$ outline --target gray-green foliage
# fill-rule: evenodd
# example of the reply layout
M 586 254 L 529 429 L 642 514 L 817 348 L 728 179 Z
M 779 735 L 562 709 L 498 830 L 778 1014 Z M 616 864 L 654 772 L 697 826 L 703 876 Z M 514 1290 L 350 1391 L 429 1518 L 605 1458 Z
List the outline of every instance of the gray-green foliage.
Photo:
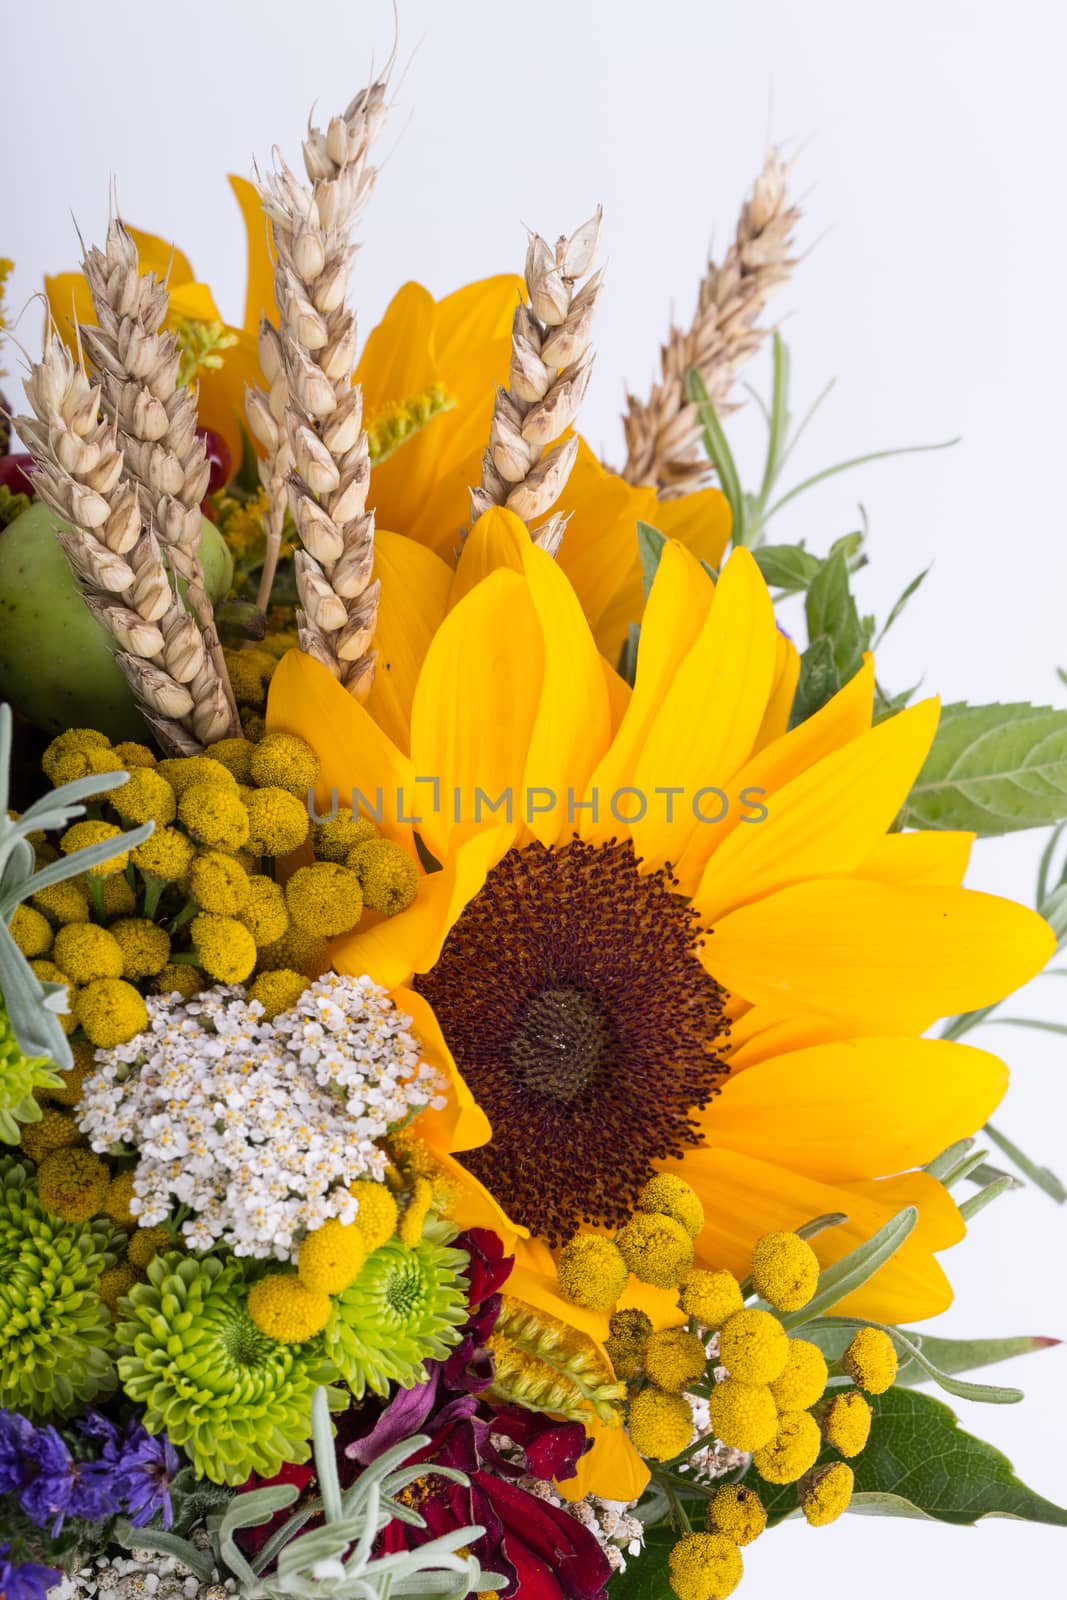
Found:
M 73 852 L 36 871 L 35 856 L 27 836 L 38 830 L 58 830 L 85 813 L 84 801 L 127 783 L 128 772 L 112 772 L 79 779 L 47 794 L 14 821 L 8 816 L 12 727 L 10 707 L 0 707 L 0 994 L 19 1045 L 27 1057 L 45 1056 L 64 1068 L 71 1066 L 71 1051 L 58 1017 L 65 1004 L 65 986 L 40 981 L 17 946 L 8 926 L 17 907 L 45 888 L 74 877 L 145 841 L 155 827 L 151 821 L 121 835 Z
M 118 1535 L 125 1544 L 176 1556 L 209 1583 L 220 1575 L 234 1579 L 242 1600 L 310 1600 L 327 1592 L 335 1600 L 383 1600 L 387 1597 L 425 1595 L 460 1600 L 469 1594 L 504 1587 L 504 1576 L 483 1570 L 470 1549 L 486 1530 L 477 1525 L 462 1527 L 408 1551 L 375 1556 L 379 1534 L 394 1519 L 424 1529 L 425 1519 L 397 1497 L 426 1470 L 424 1463 L 407 1464 L 429 1441 L 419 1434 L 397 1444 L 364 1470 L 348 1490 L 340 1488 L 326 1390 L 315 1392 L 312 1411 L 315 1467 L 319 1496 L 296 1511 L 274 1532 L 254 1558 L 246 1558 L 235 1538 L 241 1530 L 263 1526 L 296 1501 L 299 1493 L 295 1485 L 283 1484 L 240 1493 L 207 1522 L 212 1541 L 210 1553 L 166 1532 L 122 1526 Z M 469 1480 L 460 1471 L 435 1464 L 434 1475 L 463 1485 Z M 321 1526 L 305 1532 L 308 1522 L 321 1517 Z

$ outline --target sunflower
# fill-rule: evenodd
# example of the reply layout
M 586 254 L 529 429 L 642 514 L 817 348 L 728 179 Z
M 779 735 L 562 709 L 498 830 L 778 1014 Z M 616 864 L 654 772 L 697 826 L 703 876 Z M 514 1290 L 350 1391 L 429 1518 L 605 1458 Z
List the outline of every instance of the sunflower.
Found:
M 424 1135 L 454 1156 L 530 1239 L 521 1260 L 548 1275 L 551 1251 L 582 1225 L 616 1226 L 652 1170 L 678 1171 L 695 1187 L 711 1220 L 697 1245 L 698 1262 L 742 1269 L 756 1237 L 831 1210 L 851 1219 L 816 1242 L 824 1261 L 836 1259 L 904 1203 L 917 1202 L 923 1220 L 909 1244 L 849 1306 L 868 1315 L 912 1319 L 942 1310 L 950 1289 L 932 1253 L 960 1236 L 956 1208 L 918 1165 L 984 1120 L 1005 1090 L 1004 1065 L 976 1048 L 919 1037 L 938 1017 L 988 1003 L 1030 978 L 1049 956 L 1052 934 L 1029 910 L 961 887 L 969 836 L 891 831 L 937 726 L 938 704 L 928 700 L 872 727 L 872 662 L 812 719 L 786 732 L 791 685 L 765 584 L 746 550 L 733 553 L 716 586 L 680 543 L 668 544 L 648 601 L 633 693 L 606 667 L 568 581 L 508 512 L 489 512 L 468 542 L 453 585 L 459 595 L 430 641 L 411 699 L 410 756 L 314 662 L 294 652 L 273 679 L 268 721 L 309 741 L 321 760 L 320 803 L 356 788 L 367 806 L 383 800 L 382 828 L 420 860 L 420 889 L 411 908 L 388 920 L 370 918 L 331 947 L 335 966 L 395 986 L 461 1087 L 439 1126 L 425 1116 Z

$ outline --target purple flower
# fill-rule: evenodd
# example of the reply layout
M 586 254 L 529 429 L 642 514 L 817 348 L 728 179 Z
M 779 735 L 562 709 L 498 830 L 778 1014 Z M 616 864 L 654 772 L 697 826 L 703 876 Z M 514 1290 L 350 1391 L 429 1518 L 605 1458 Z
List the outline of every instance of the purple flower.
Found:
M 126 1504 L 126 1513 L 132 1526 L 143 1527 L 161 1510 L 164 1529 L 170 1529 L 173 1522 L 173 1510 L 169 1492 L 169 1485 L 181 1467 L 180 1458 L 166 1435 L 151 1437 L 138 1421 L 130 1424 L 123 1439 L 117 1465 L 117 1487 Z
M 66 1444 L 55 1428 L 49 1426 L 34 1430 L 27 1446 L 30 1469 L 23 1482 L 19 1497 L 20 1506 L 38 1527 L 43 1527 L 50 1522 L 53 1537 L 59 1532 L 65 1517 L 70 1513 L 73 1488 L 74 1461 Z
M 21 1507 L 37 1526 L 43 1527 L 50 1522 L 52 1537 L 58 1534 L 66 1517 L 73 1516 L 92 1522 L 101 1522 L 118 1513 L 120 1507 L 114 1470 L 109 1461 L 77 1461 L 54 1426 L 34 1430 L 26 1448 L 32 1475 L 25 1480 L 18 1496 Z
M 48 1590 L 60 1582 L 63 1574 L 59 1570 L 33 1563 L 16 1564 L 5 1559 L 9 1549 L 9 1544 L 0 1544 L 0 1600 L 45 1600 Z
M 37 1469 L 30 1452 L 35 1433 L 34 1425 L 20 1413 L 0 1410 L 0 1493 L 17 1493 L 35 1473 Z

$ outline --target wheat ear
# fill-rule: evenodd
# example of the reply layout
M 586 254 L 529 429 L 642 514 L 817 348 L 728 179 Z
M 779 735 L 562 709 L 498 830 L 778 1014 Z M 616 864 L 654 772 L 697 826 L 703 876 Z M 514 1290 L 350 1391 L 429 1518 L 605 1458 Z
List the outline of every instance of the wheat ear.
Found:
M 672 327 L 661 351 L 661 379 L 644 402 L 629 394 L 624 424 L 628 456 L 622 474 L 630 483 L 655 485 L 662 499 L 697 490 L 708 481 L 711 470 L 703 449 L 696 408 L 685 397 L 686 372 L 694 367 L 703 377 L 717 412 L 723 415 L 736 408 L 729 398 L 739 368 L 758 350 L 769 330 L 755 326 L 771 294 L 790 277 L 796 262 L 790 254 L 800 210 L 788 200 L 786 167 L 772 148 L 741 212 L 733 242 L 721 267 L 710 261 L 699 291 L 697 313 L 688 330 Z
M 70 526 L 56 531 L 89 609 L 118 645 L 116 659 L 142 712 L 168 753 L 191 754 L 224 735 L 230 725 L 229 706 L 197 623 L 176 594 L 154 533 L 145 524 L 137 485 L 128 475 L 115 421 L 101 414 L 101 391 L 53 331 L 40 362 L 32 365 L 24 388 L 34 416 L 17 418 L 17 429 L 35 458 L 34 487 L 46 504 Z
M 165 549 L 169 566 L 186 585 L 186 601 L 200 625 L 204 647 L 215 669 L 209 697 L 216 702 L 220 685 L 229 715 L 222 737 L 240 733 L 240 724 L 199 556 L 202 517 L 200 508 L 211 474 L 204 443 L 197 433 L 196 401 L 192 389 L 178 381 L 181 353 L 174 334 L 162 331 L 169 304 L 167 289 L 152 273 L 140 274 L 137 248 L 121 220 L 111 219 L 104 251 L 91 247 L 82 263 L 99 325 L 78 330 L 101 383 L 103 411 L 114 421 L 127 472 L 136 486 L 144 525 L 151 528 Z
M 574 465 L 579 443 L 574 435 L 546 451 L 574 422 L 587 388 L 594 358 L 590 333 L 604 274 L 601 268 L 576 292 L 576 282 L 590 271 L 598 246 L 602 213 L 600 209 L 570 236 L 561 236 L 553 250 L 537 233 L 530 236 L 524 272 L 529 303 L 520 303 L 514 315 L 509 387 L 498 389 L 480 486 L 470 491 L 472 523 L 491 506 L 506 506 L 529 524 L 550 510 L 559 498 Z M 568 517 L 558 512 L 533 532 L 534 542 L 554 556 L 562 538 Z
M 245 400 L 250 427 L 268 453 L 260 472 L 268 492 L 267 547 L 259 594 L 260 609 L 267 609 L 287 505 L 291 510 L 301 545 L 293 559 L 299 600 L 298 629 L 302 648 L 321 662 L 359 699 L 369 691 L 375 670 L 371 643 L 376 627 L 379 584 L 373 580 L 374 516 L 366 507 L 370 470 L 368 440 L 363 424 L 361 391 L 352 384 L 356 344 L 356 319 L 346 302 L 355 247 L 351 233 L 372 191 L 376 175 L 368 154 L 385 117 L 386 82 L 377 81 L 355 97 L 342 116 L 332 118 L 325 133 L 311 126 L 303 147 L 307 186 L 283 163 L 258 186 L 276 249 L 275 291 L 281 320 L 277 330 L 264 318 L 259 339 L 260 362 L 270 390 L 249 390 Z

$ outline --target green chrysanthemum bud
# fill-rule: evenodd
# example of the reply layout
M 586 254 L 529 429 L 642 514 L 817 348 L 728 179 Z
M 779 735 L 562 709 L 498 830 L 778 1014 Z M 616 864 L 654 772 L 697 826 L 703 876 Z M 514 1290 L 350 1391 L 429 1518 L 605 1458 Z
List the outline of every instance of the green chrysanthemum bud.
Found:
M 280 1343 L 259 1330 L 248 1313 L 245 1268 L 239 1260 L 199 1259 L 172 1252 L 154 1258 L 147 1266 L 147 1282 L 135 1285 L 119 1305 L 119 1377 L 128 1398 L 145 1407 L 144 1425 L 153 1433 L 164 1432 L 188 1454 L 198 1474 L 218 1483 L 241 1484 L 254 1472 L 269 1478 L 286 1462 L 301 1463 L 310 1456 L 311 1402 L 315 1388 L 329 1376 L 318 1340 L 302 1345 Z
M 15 1036 L 6 1011 L 0 1002 L 0 1139 L 12 1145 L 19 1142 L 21 1124 L 39 1121 L 42 1110 L 34 1094 L 34 1090 L 62 1088 L 63 1076 L 54 1063 L 43 1057 L 26 1057 Z
M 112 1321 L 99 1292 L 102 1275 L 115 1263 L 115 1230 L 106 1218 L 74 1225 L 49 1216 L 41 1205 L 26 1165 L 10 1158 L 0 1159 L 0 1406 L 37 1419 L 66 1416 L 116 1388 Z
M 384 1396 L 393 1382 L 408 1387 L 423 1379 L 426 1359 L 443 1359 L 459 1340 L 459 1329 L 468 1317 L 465 1282 L 461 1275 L 468 1257 L 447 1244 L 455 1230 L 430 1222 L 417 1246 L 410 1249 L 393 1238 L 369 1255 L 354 1282 L 337 1297 L 324 1336 L 325 1350 L 359 1400 L 368 1389 Z

